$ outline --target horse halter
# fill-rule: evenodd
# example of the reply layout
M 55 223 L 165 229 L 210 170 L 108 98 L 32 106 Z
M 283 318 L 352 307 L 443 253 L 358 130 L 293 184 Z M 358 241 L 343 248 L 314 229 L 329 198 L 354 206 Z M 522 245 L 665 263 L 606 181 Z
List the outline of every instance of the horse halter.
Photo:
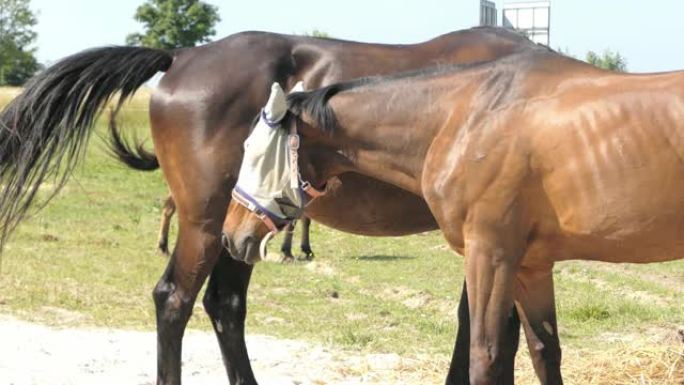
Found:
M 303 180 L 299 171 L 298 158 L 298 151 L 300 143 L 300 139 L 296 129 L 296 123 L 291 125 L 290 132 L 288 135 L 288 142 L 290 170 L 290 187 L 294 189 L 298 189 L 305 193 L 308 198 L 307 202 L 300 207 L 300 211 L 314 200 L 324 195 L 327 191 L 317 189 L 308 181 Z M 281 231 L 288 224 L 299 218 L 283 218 L 263 207 L 253 198 L 248 193 L 237 186 L 232 190 L 232 197 L 240 204 L 256 215 L 269 229 L 274 235 Z
M 269 239 L 299 217 L 304 208 L 312 201 L 326 193 L 313 187 L 311 183 L 302 179 L 298 165 L 300 142 L 296 122 L 290 126 L 287 136 L 282 132 L 281 122 L 287 114 L 285 95 L 278 83 L 274 83 L 269 101 L 261 112 L 258 122 L 249 138 L 245 142 L 245 156 L 236 185 L 232 192 L 233 198 L 263 221 L 270 231 L 269 235 L 264 239 Z M 293 90 L 300 88 L 299 83 Z

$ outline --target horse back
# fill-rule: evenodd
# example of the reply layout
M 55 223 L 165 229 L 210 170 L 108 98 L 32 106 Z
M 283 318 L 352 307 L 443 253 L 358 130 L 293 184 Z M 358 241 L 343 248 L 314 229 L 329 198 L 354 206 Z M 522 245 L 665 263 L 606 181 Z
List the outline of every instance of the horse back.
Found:
M 488 60 L 535 46 L 513 33 L 484 28 L 451 33 L 423 43 L 406 45 L 383 45 L 257 32 L 240 33 L 204 46 L 175 51 L 174 61 L 151 96 L 150 119 L 156 154 L 180 211 L 201 218 L 225 203 L 221 198 L 232 188 L 242 159 L 242 144 L 248 134 L 251 122 L 266 101 L 271 84 L 278 81 L 286 88 L 303 79 L 307 90 L 354 78 L 416 69 L 436 64 Z M 350 231 L 380 235 L 376 228 L 382 228 L 382 234 L 403 234 L 435 228 L 434 219 L 423 201 L 414 195 L 385 184 L 365 178 L 345 178 L 342 188 L 349 191 L 330 195 L 336 199 L 320 200 L 310 208 L 314 219 L 322 219 L 328 225 Z M 365 191 L 379 202 L 376 215 L 367 219 L 366 210 L 350 197 Z M 414 222 L 403 221 L 397 207 L 407 207 L 413 210 Z M 348 210 L 337 210 L 343 204 Z

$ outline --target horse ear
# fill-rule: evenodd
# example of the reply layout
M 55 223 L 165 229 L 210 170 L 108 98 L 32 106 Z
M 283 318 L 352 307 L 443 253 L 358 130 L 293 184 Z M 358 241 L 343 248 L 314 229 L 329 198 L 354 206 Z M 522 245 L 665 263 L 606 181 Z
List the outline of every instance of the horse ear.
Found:
M 313 127 L 319 127 L 319 122 L 313 114 L 312 116 L 312 109 L 308 107 L 315 102 L 311 97 L 317 95 L 317 91 L 306 92 L 303 85 L 303 82 L 299 81 L 295 85 L 290 91 L 287 97 L 288 105 L 288 109 L 291 113 L 293 122 L 299 122 L 299 131 L 303 131 L 306 136 L 315 136 L 313 129 Z
M 268 101 L 264 107 L 264 113 L 267 120 L 273 123 L 279 122 L 285 115 L 287 111 L 287 102 L 285 93 L 279 83 L 274 82 L 271 88 L 271 92 Z
M 298 81 L 290 91 L 289 93 L 303 92 L 305 91 L 305 87 L 304 86 L 303 81 Z

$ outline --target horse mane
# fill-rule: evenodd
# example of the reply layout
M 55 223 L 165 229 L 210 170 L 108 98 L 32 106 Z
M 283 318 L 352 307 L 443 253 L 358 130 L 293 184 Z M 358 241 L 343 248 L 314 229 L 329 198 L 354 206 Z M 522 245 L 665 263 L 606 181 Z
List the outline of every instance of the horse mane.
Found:
M 334 96 L 342 92 L 372 85 L 376 85 L 417 78 L 437 75 L 465 70 L 483 65 L 492 61 L 482 61 L 473 63 L 440 65 L 394 74 L 359 78 L 351 81 L 332 84 L 312 91 L 291 93 L 287 97 L 288 109 L 291 114 L 301 119 L 305 117 L 308 122 L 314 125 L 327 134 L 332 135 L 337 128 L 337 119 L 334 111 L 328 104 L 329 100 Z
M 296 92 L 292 93 L 287 96 L 287 101 L 289 113 L 301 119 L 305 114 L 318 127 L 323 131 L 331 135 L 336 130 L 337 120 L 334 111 L 327 103 L 330 98 L 343 90 L 345 85 L 344 83 L 338 83 L 308 92 Z

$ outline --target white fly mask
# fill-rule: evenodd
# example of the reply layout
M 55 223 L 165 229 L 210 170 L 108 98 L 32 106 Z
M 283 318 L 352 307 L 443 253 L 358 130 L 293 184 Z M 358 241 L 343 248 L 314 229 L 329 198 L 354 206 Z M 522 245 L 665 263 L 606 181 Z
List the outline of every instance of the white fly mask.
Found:
M 293 132 L 288 132 L 282 128 L 280 123 L 287 113 L 286 95 L 278 83 L 274 83 L 271 88 L 271 93 L 268 101 L 261 113 L 258 122 L 244 144 L 244 156 L 237 182 L 232 195 L 241 204 L 260 217 L 274 234 L 278 232 L 284 223 L 300 218 L 308 196 L 315 197 L 320 193 L 312 189 L 308 183 L 302 183 L 299 174 L 297 160 L 297 150 L 299 146 L 299 138 L 293 126 Z M 300 81 L 293 89 L 293 92 L 302 91 L 303 87 Z

